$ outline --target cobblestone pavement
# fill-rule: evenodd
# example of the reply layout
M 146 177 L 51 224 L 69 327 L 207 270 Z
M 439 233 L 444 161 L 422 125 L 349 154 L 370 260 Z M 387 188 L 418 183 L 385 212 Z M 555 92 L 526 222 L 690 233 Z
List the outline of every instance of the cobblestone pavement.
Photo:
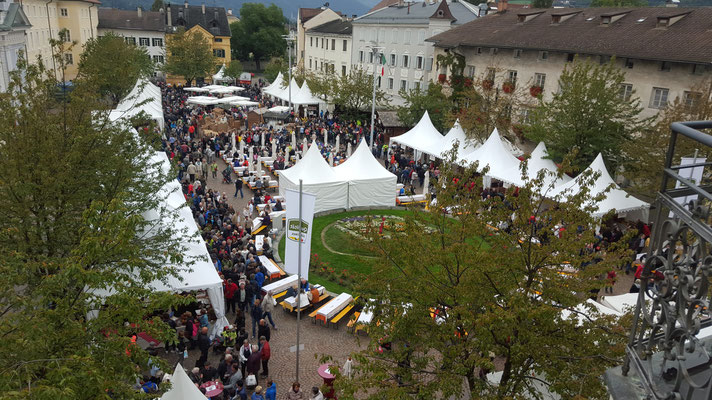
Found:
M 368 337 L 362 334 L 357 337 L 347 332 L 346 325 L 347 319 L 342 320 L 338 329 L 317 324 L 313 324 L 308 315 L 313 309 L 303 314 L 300 327 L 300 342 L 305 347 L 300 352 L 299 380 L 303 390 L 309 390 L 314 386 L 321 386 L 323 382 L 316 372 L 320 364 L 318 358 L 322 355 L 331 355 L 339 366 L 343 364 L 349 354 L 367 346 Z M 278 304 L 273 313 L 273 319 L 278 329 L 271 331 L 271 358 L 269 364 L 270 378 L 277 384 L 278 398 L 282 398 L 296 378 L 296 353 L 290 352 L 290 347 L 296 345 L 296 332 L 297 328 L 296 313 L 286 313 Z M 218 178 L 214 179 L 209 174 L 207 187 L 226 193 L 229 203 L 239 213 L 254 195 L 250 189 L 243 187 L 244 198 L 234 197 L 235 189 L 234 184 L 223 184 L 221 174 L 218 172 Z M 200 355 L 199 349 L 189 351 L 189 358 L 182 365 L 188 370 L 192 369 Z M 174 365 L 183 357 L 173 353 L 163 355 Z M 211 351 L 209 357 L 210 362 L 217 367 L 220 357 Z M 247 317 L 246 328 L 251 329 L 251 317 Z M 234 322 L 234 313 L 229 313 L 227 317 L 230 322 Z M 225 168 L 225 163 L 219 160 L 219 171 Z M 268 379 L 259 379 L 259 384 L 264 386 Z M 250 343 L 257 344 L 257 339 L 250 339 Z

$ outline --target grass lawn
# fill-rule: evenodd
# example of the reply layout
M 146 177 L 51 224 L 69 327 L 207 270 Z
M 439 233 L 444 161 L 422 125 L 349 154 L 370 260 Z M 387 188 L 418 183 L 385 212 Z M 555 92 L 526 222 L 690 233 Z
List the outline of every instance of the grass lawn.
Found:
M 337 251 L 348 255 L 333 253 L 327 249 L 322 241 L 322 231 L 334 222 L 344 218 L 363 215 L 391 215 L 404 217 L 413 211 L 406 210 L 370 210 L 368 211 L 351 211 L 314 218 L 312 236 L 311 253 L 316 253 L 322 261 L 328 263 L 334 270 L 339 271 L 346 269 L 350 271 L 366 275 L 371 274 L 371 264 L 372 260 L 361 256 L 368 255 L 357 247 L 347 233 L 334 228 L 326 230 L 325 239 L 328 246 Z M 331 292 L 340 293 L 351 289 L 317 275 L 311 275 L 309 281 L 323 285 Z M 278 249 L 281 259 L 284 260 L 285 240 L 281 240 Z

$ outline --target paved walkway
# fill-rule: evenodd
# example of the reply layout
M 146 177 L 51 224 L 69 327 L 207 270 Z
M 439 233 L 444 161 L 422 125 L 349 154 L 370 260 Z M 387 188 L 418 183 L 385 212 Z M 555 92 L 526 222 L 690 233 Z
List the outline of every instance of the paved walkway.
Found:
M 366 347 L 368 339 L 362 335 L 360 346 L 355 336 L 347 332 L 346 326 L 347 320 L 342 320 L 338 329 L 315 324 L 307 317 L 311 309 L 302 316 L 300 328 L 300 342 L 305 347 L 300 352 L 300 367 L 299 378 L 303 390 L 309 390 L 314 386 L 321 386 L 323 382 L 316 372 L 320 363 L 317 356 L 330 355 L 338 364 L 342 365 L 350 353 Z M 270 377 L 277 385 L 278 398 L 282 398 L 294 382 L 296 374 L 296 353 L 290 352 L 290 347 L 296 345 L 296 314 L 286 313 L 278 304 L 273 313 L 273 318 L 278 330 L 272 330 L 270 343 L 272 355 L 269 363 Z M 227 193 L 228 203 L 239 213 L 254 195 L 250 189 L 243 187 L 244 198 L 234 197 L 235 189 L 234 184 L 222 184 L 222 175 L 218 173 L 218 178 L 213 179 L 209 173 L 207 187 Z M 190 371 L 201 354 L 197 349 L 189 352 L 189 359 L 182 365 Z M 179 355 L 171 353 L 164 356 L 174 365 L 179 361 Z M 211 350 L 209 357 L 210 362 L 217 367 L 220 355 L 214 355 Z M 228 322 L 234 322 L 234 313 L 228 313 Z M 247 317 L 246 328 L 251 329 L 251 317 Z M 218 161 L 220 171 L 226 167 L 225 162 Z M 267 379 L 260 379 L 259 384 L 265 386 Z M 250 343 L 257 344 L 257 339 L 250 339 Z

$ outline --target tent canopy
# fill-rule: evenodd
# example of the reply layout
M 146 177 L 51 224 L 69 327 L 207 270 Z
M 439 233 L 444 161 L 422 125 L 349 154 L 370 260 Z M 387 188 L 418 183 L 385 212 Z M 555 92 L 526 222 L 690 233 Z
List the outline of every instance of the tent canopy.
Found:
M 373 155 L 364 138 L 353 153 L 343 163 L 333 168 L 341 178 L 346 180 L 363 179 L 396 179 L 397 177 L 386 169 Z
M 284 84 L 284 81 L 283 76 L 281 72 L 279 72 L 277 76 L 273 82 L 269 85 L 265 87 L 262 89 L 263 93 L 264 93 L 275 96 L 274 95 L 278 89 L 280 92 Z
M 223 64 L 218 72 L 212 76 L 213 82 L 220 82 L 226 80 L 231 80 L 230 78 L 226 78 L 224 73 L 225 73 L 226 66 L 227 65 Z
M 343 163 L 333 168 L 337 175 L 350 184 L 347 196 L 347 207 L 370 206 L 395 206 L 395 200 L 397 177 L 386 169 L 373 155 L 364 138 L 350 157 Z
M 465 133 L 458 120 L 442 140 L 442 146 L 440 150 L 440 157 L 451 151 L 456 142 L 458 142 L 457 158 L 459 159 L 472 152 L 477 149 L 477 146 L 467 140 Z
M 554 162 L 547 158 L 548 153 L 544 142 L 540 142 L 532 152 L 528 160 L 527 167 L 527 176 L 531 179 L 535 179 L 540 171 L 544 170 L 548 171 L 544 179 L 545 189 L 549 187 L 552 183 L 555 187 L 568 182 L 573 179 L 564 174 L 561 178 L 557 178 L 558 168 Z
M 430 119 L 427 110 L 415 127 L 401 135 L 391 138 L 389 142 L 399 144 L 436 157 L 442 157 L 439 153 L 443 146 L 443 137 L 437 129 L 435 128 Z
M 207 399 L 194 384 L 188 376 L 179 362 L 175 368 L 171 381 L 172 388 L 161 397 L 161 400 L 207 400 Z
M 487 166 L 489 166 L 488 176 L 516 186 L 523 186 L 520 169 L 520 162 L 505 146 L 496 128 L 484 144 L 472 152 L 463 157 L 462 162 L 469 163 L 478 162 L 478 170 L 481 171 Z
M 593 216 L 602 216 L 612 210 L 620 213 L 649 208 L 649 204 L 629 195 L 617 185 L 611 177 L 606 168 L 601 154 L 598 155 L 588 168 L 578 177 L 555 188 L 548 197 L 554 197 L 561 195 L 563 199 L 581 191 L 582 176 L 586 176 L 588 173 L 599 174 L 597 178 L 590 189 L 591 196 L 594 197 L 603 192 L 610 186 L 613 186 L 609 191 L 605 193 L 605 198 L 596 204 L 597 210 Z
M 139 79 L 131 91 L 118 105 L 111 113 L 113 119 L 124 118 L 129 119 L 137 115 L 141 112 L 145 112 L 163 129 L 165 124 L 162 102 L 162 97 L 161 90 L 156 86 L 150 82 L 144 79 Z
M 296 96 L 292 92 L 292 103 L 299 105 L 318 104 L 323 101 L 313 95 L 305 79 L 302 86 L 298 91 Z

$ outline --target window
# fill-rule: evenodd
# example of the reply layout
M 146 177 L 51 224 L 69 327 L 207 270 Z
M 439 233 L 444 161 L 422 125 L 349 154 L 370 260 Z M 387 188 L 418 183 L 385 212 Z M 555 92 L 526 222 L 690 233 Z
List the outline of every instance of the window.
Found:
M 164 63 L 164 56 L 160 55 L 154 55 L 153 57 L 153 61 L 158 64 L 160 64 Z
M 495 80 L 496 71 L 495 68 L 490 68 L 492 67 L 488 68 L 487 67 L 486 80 L 493 81 Z
M 707 69 L 708 68 L 704 65 L 700 64 L 693 64 L 692 73 L 695 75 L 702 75 Z
M 521 110 L 520 123 L 528 125 L 531 124 L 532 120 L 532 110 L 528 108 L 522 108 Z
M 407 81 L 405 80 L 401 80 L 400 83 L 400 90 L 407 91 L 408 87 Z
M 575 58 L 575 54 L 573 53 L 567 53 L 567 62 L 573 62 Z
M 374 61 L 374 56 L 373 52 L 369 52 L 369 63 L 373 63 Z
M 516 60 L 517 59 L 521 58 L 522 50 L 520 49 L 514 49 L 513 52 L 513 56 Z
M 321 38 L 321 48 L 324 48 L 324 38 Z
M 334 50 L 335 50 L 335 39 L 332 39 L 331 44 L 331 49 Z
M 394 85 L 394 79 L 392 78 L 388 78 L 388 89 L 392 90 Z
M 632 84 L 627 84 L 623 83 L 625 84 L 621 84 L 619 95 L 620 98 L 625 101 L 629 101 L 631 97 L 633 88 Z
M 399 32 L 395 27 L 392 31 L 392 39 L 393 43 L 398 43 L 398 38 Z
M 422 29 L 418 31 L 418 44 L 424 44 L 425 38 L 425 30 Z
M 127 44 L 131 44 L 136 45 L 136 38 L 134 37 L 125 37 L 125 40 Z
M 215 42 L 221 43 L 223 40 L 222 38 L 215 38 L 214 41 Z
M 214 49 L 213 52 L 214 56 L 220 58 L 225 58 L 225 50 L 223 49 Z
M 73 55 L 70 53 L 65 53 L 65 60 L 66 64 L 71 65 L 73 64 Z
M 467 76 L 471 78 L 474 78 L 476 69 L 474 65 L 470 65 L 468 66 L 467 67 Z
M 71 38 L 71 32 L 68 30 L 66 30 L 65 42 L 70 43 L 72 41 Z M 132 44 L 135 44 L 135 40 L 134 38 L 134 43 Z M 36 37 L 35 40 L 36 42 Z
M 326 50 L 329 50 L 329 40 L 328 38 L 324 41 L 326 42 L 325 47 Z
M 498 48 L 490 48 L 490 55 L 496 55 L 498 52 Z
M 476 50 L 476 54 L 478 55 L 482 54 L 483 51 L 481 47 L 477 47 Z
M 427 71 L 431 71 L 433 66 L 433 57 L 429 57 L 428 60 L 426 68 Z
M 417 56 L 416 59 L 416 68 L 420 70 L 422 70 L 424 66 L 424 60 L 423 56 Z
M 347 40 L 343 40 L 343 44 L 342 48 L 343 47 L 342 51 L 347 51 Z
M 610 56 L 601 55 L 600 57 L 599 55 L 599 64 L 602 65 L 609 63 L 611 58 Z
M 416 81 L 415 80 L 413 89 L 417 91 L 420 91 L 421 89 L 421 83 L 420 81 Z
M 383 28 L 382 27 L 379 31 L 378 38 L 378 42 L 380 43 L 384 43 L 385 41 L 386 34 L 386 30 Z
M 150 45 L 150 41 L 149 38 L 139 38 L 139 44 L 142 46 L 146 46 L 146 47 Z
M 396 59 L 396 54 L 391 54 L 390 57 L 390 66 L 396 66 L 396 62 L 397 58 Z
M 669 92 L 669 89 L 665 88 L 658 88 L 654 87 L 651 97 L 649 108 L 655 108 L 659 109 L 663 108 L 667 105 L 667 101 Z
M 359 62 L 362 63 L 363 63 L 364 59 L 364 53 L 363 51 L 359 51 Z
M 312 63 L 312 59 L 310 57 L 309 62 L 309 69 L 313 69 Z
M 379 76 L 377 78 L 377 87 L 379 87 L 380 88 L 382 84 L 382 78 L 383 77 Z
M 634 61 L 631 59 L 626 59 L 625 62 L 625 68 L 632 69 L 634 66 Z
M 548 51 L 541 51 L 540 50 L 539 55 L 538 59 L 541 61 L 544 61 L 548 59 Z
M 509 71 L 508 72 L 508 81 L 512 83 L 512 84 L 516 84 L 517 78 L 517 71 L 515 70 L 511 70 Z
M 404 35 L 404 44 L 410 44 L 410 40 L 411 32 L 410 30 L 405 30 Z
M 347 67 L 344 65 L 342 65 L 342 76 L 346 76 Z
M 660 68 L 659 66 L 660 71 L 669 72 L 671 67 L 671 63 L 667 61 L 661 61 L 660 64 Z
M 65 17 L 69 16 L 68 15 L 68 9 L 66 8 L 60 8 L 60 16 Z
M 542 73 L 535 73 L 535 86 L 537 86 L 543 89 L 545 85 L 546 78 L 546 74 Z
M 161 38 L 153 38 L 152 41 L 152 45 L 158 47 L 163 47 L 163 39 Z
M 313 37 L 310 37 L 310 47 L 313 47 Z
M 402 67 L 405 68 L 409 68 L 409 55 L 403 55 Z
M 702 97 L 702 93 L 698 92 L 694 92 L 686 91 L 685 90 L 683 98 L 684 102 L 685 105 L 688 110 L 692 109 L 696 104 L 698 104 Z

